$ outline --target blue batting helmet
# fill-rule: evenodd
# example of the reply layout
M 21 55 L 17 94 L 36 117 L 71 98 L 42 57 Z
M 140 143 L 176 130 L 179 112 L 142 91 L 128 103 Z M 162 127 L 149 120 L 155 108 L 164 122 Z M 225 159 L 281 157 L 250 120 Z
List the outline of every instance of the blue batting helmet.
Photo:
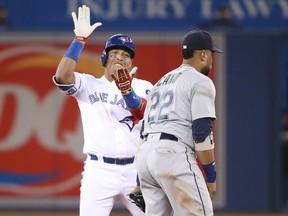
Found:
M 107 55 L 110 50 L 115 49 L 121 49 L 127 51 L 130 55 L 132 60 L 135 56 L 134 45 L 131 38 L 125 35 L 121 34 L 117 34 L 112 36 L 111 36 L 106 43 L 104 47 L 104 49 L 101 56 L 101 62 L 103 66 L 105 66 L 107 61 Z

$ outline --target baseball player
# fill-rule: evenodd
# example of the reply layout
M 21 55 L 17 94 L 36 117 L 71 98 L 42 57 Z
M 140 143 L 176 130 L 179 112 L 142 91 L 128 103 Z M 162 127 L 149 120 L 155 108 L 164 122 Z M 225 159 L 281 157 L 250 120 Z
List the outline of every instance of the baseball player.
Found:
M 72 96 L 77 100 L 81 115 L 84 134 L 84 142 L 83 153 L 87 155 L 82 176 L 80 194 L 80 216 L 94 216 L 98 215 L 105 216 L 109 215 L 116 200 L 118 200 L 124 204 L 132 215 L 140 216 L 144 214 L 137 206 L 130 201 L 128 195 L 136 185 L 136 164 L 135 157 L 141 126 L 141 124 L 135 124 L 142 118 L 146 103 L 145 99 L 147 92 L 152 86 L 150 82 L 135 78 L 132 79 L 132 74 L 136 71 L 132 67 L 132 61 L 135 56 L 135 52 L 134 45 L 130 37 L 122 34 L 116 34 L 109 38 L 104 47 L 101 58 L 102 65 L 105 67 L 105 74 L 100 78 L 74 71 L 79 57 L 87 40 L 94 30 L 102 24 L 96 23 L 90 26 L 90 9 L 84 5 L 78 9 L 78 18 L 75 12 L 72 13 L 75 29 L 75 37 L 69 48 L 68 48 L 59 64 L 55 75 L 53 79 L 58 88 L 66 94 Z
M 182 44 L 182 51 L 183 63 L 177 68 L 163 76 L 154 86 L 148 96 L 144 119 L 144 133 L 145 141 L 140 147 L 137 154 L 137 169 L 141 184 L 141 188 L 146 204 L 146 215 L 151 216 L 184 215 L 203 216 L 213 216 L 213 209 L 211 199 L 216 191 L 216 169 L 215 164 L 212 122 L 216 119 L 214 102 L 216 93 L 215 87 L 208 74 L 212 67 L 213 53 L 222 51 L 212 46 L 212 37 L 208 32 L 200 30 L 193 30 L 185 35 Z M 203 167 L 205 179 L 196 161 L 197 157 Z

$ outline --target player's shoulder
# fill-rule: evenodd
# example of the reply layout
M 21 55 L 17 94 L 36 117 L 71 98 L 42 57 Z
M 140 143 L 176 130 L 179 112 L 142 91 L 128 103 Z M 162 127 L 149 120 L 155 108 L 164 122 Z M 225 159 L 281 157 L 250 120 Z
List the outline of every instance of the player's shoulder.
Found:
M 96 77 L 90 74 L 86 73 L 82 73 L 75 71 L 74 74 L 78 76 L 89 78 L 91 79 L 96 78 Z
M 132 84 L 139 85 L 148 86 L 152 87 L 154 85 L 152 83 L 146 80 L 138 78 L 133 78 L 132 83 Z
M 194 80 L 198 82 L 202 82 L 213 83 L 213 82 L 210 77 L 207 76 L 197 71 L 196 69 L 192 68 L 191 70 L 186 72 L 186 75 L 190 77 Z
M 146 98 L 148 94 L 152 88 L 153 87 L 152 83 L 146 80 L 141 79 L 137 78 L 133 78 L 132 82 L 132 86 L 135 91 L 140 97 L 145 98 Z
M 179 86 L 180 84 L 182 88 L 188 87 L 187 88 L 191 89 L 191 88 L 195 90 L 196 91 L 215 92 L 215 87 L 213 81 L 207 76 L 199 72 L 193 68 L 190 69 L 185 71 L 183 71 L 183 75 L 184 75 L 179 83 Z
M 79 77 L 81 80 L 85 80 L 91 82 L 99 82 L 102 78 L 103 77 L 99 78 L 95 77 L 94 75 L 83 73 L 78 72 L 74 72 L 75 76 Z
M 215 95 L 216 90 L 215 87 L 215 86 L 212 80 L 208 77 L 204 75 L 202 75 L 204 76 L 200 78 L 202 79 L 197 80 L 194 85 L 194 89 L 199 92 L 204 92 L 206 94 L 208 91 L 210 95 Z
M 134 77 L 133 78 L 133 82 L 146 83 L 152 83 L 146 80 Z

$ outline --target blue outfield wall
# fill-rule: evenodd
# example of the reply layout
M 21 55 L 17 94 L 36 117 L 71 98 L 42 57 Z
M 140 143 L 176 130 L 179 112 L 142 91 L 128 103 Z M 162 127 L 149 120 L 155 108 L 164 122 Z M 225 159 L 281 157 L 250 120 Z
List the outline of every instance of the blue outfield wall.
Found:
M 229 3 L 234 13 L 235 19 L 241 23 L 244 29 L 249 31 L 227 32 L 222 38 L 225 43 L 225 52 L 223 56 L 225 60 L 226 76 L 223 77 L 226 87 L 226 134 L 226 168 L 227 186 L 226 202 L 223 210 L 234 211 L 265 211 L 280 210 L 284 204 L 283 195 L 283 185 L 281 171 L 281 144 L 279 139 L 280 133 L 280 112 L 283 104 L 287 104 L 287 91 L 287 83 L 283 82 L 283 77 L 288 77 L 287 63 L 288 43 L 288 0 L 264 0 L 260 1 L 248 0 L 114 0 L 51 0 L 47 1 L 35 0 L 0 0 L 0 2 L 5 4 L 9 11 L 8 18 L 14 23 L 16 34 L 21 31 L 34 32 L 67 32 L 72 33 L 73 25 L 71 12 L 76 11 L 78 6 L 85 4 L 91 8 L 91 22 L 103 22 L 100 32 L 128 32 L 142 33 L 155 32 L 162 34 L 186 32 L 196 25 L 214 18 L 218 6 L 224 3 Z
M 218 7 L 224 4 L 229 5 L 233 13 L 235 19 L 246 29 L 256 30 L 271 29 L 288 29 L 288 0 L 263 0 L 259 1 L 249 0 L 156 0 L 51 0 L 47 1 L 35 0 L 1 0 L 0 3 L 5 4 L 9 11 L 8 18 L 15 24 L 15 30 L 28 31 L 67 31 L 74 27 L 71 15 L 71 11 L 76 11 L 79 6 L 85 4 L 91 8 L 91 22 L 103 22 L 103 31 L 137 31 L 141 32 L 150 31 L 186 31 L 192 27 L 206 22 L 212 19 L 216 16 Z
M 227 90 L 226 94 L 227 102 L 227 144 L 227 186 L 228 190 L 227 199 L 227 210 L 265 211 L 280 210 L 283 204 L 281 198 L 283 192 L 281 182 L 281 160 L 280 153 L 281 149 L 280 136 L 280 115 L 282 98 L 280 93 L 281 89 L 280 80 L 281 67 L 285 62 L 281 55 L 288 52 L 287 46 L 285 51 L 280 52 L 283 48 L 282 44 L 287 43 L 288 39 L 288 34 L 270 34 L 246 34 L 242 33 L 234 34 L 227 34 L 226 72 L 227 76 Z

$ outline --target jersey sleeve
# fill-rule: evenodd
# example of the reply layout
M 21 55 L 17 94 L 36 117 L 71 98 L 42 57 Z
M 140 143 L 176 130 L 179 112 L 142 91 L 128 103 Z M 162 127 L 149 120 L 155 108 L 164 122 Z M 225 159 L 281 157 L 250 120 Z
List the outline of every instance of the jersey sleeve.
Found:
M 82 84 L 81 77 L 80 73 L 76 72 L 74 72 L 75 82 L 76 83 L 68 84 L 62 84 L 57 82 L 55 74 L 52 79 L 54 83 L 58 88 L 61 91 L 65 94 L 68 95 L 76 95 L 79 91 L 81 88 Z
M 192 132 L 193 138 L 195 142 L 195 143 L 199 143 L 204 141 L 207 136 L 212 132 L 212 127 L 213 129 L 212 123 L 213 119 L 209 118 L 199 118 L 201 119 L 197 119 L 192 122 Z
M 133 78 L 132 85 L 132 87 L 136 94 L 140 97 L 146 99 L 148 94 L 149 94 L 150 91 L 153 86 L 149 81 L 137 79 Z M 133 82 L 134 81 L 136 82 Z
M 198 83 L 193 90 L 192 97 L 192 104 L 191 108 L 192 118 L 193 121 L 200 118 L 209 118 L 216 119 L 215 108 L 215 102 L 216 92 L 215 87 L 212 81 L 208 80 L 210 81 L 206 81 Z

